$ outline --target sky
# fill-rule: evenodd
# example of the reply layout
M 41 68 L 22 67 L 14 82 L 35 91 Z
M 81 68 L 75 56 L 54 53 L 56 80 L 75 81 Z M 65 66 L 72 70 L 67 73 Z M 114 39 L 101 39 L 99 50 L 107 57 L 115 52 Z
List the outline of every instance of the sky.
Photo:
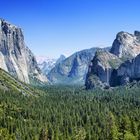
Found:
M 40 56 L 45 56 L 53 58 L 57 58 L 62 54 L 68 56 L 77 51 L 93 47 L 102 47 L 111 46 L 115 37 L 118 32 L 122 31 L 126 31 L 132 33 L 136 30 L 140 30 L 140 0 L 0 0 L 0 17 L 5 19 L 10 22 L 22 28 L 25 38 L 26 45 L 30 48 L 35 55 Z

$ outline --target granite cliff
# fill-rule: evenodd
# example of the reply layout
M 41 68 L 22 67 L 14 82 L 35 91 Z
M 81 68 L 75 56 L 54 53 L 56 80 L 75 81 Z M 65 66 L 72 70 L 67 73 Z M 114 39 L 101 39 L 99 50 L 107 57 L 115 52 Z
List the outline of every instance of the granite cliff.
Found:
M 87 73 L 85 85 L 87 89 L 95 88 L 97 87 L 101 88 L 105 88 L 111 86 L 124 85 L 129 82 L 133 81 L 135 79 L 139 79 L 139 67 L 140 63 L 139 59 L 140 49 L 140 32 L 136 31 L 135 30 L 134 34 L 130 34 L 126 32 L 119 32 L 116 37 L 116 38 L 113 43 L 111 48 L 110 51 L 105 51 L 101 50 L 96 52 L 96 54 L 91 63 L 91 65 L 89 65 L 88 73 Z
M 47 79 L 42 73 L 37 64 L 36 59 L 30 49 L 25 45 L 23 33 L 21 29 L 22 28 L 16 27 L 18 26 L 13 25 L 6 21 L 2 19 L 0 19 L 0 67 L 15 77 L 24 82 L 32 84 L 32 81 L 37 80 L 41 82 L 45 82 L 49 81 Z

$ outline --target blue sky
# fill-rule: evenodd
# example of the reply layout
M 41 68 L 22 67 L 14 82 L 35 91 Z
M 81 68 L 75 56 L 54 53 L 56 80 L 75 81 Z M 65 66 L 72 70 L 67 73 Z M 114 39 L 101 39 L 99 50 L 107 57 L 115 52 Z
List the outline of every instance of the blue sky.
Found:
M 116 35 L 116 33 L 123 30 L 131 33 L 135 30 L 140 30 L 140 0 L 0 0 L 1 9 L 0 16 L 1 17 L 19 26 L 23 29 L 26 43 L 35 55 L 39 55 L 53 57 L 57 58 L 61 54 L 69 55 L 76 51 L 88 48 L 99 46 L 110 46 L 112 43 Z

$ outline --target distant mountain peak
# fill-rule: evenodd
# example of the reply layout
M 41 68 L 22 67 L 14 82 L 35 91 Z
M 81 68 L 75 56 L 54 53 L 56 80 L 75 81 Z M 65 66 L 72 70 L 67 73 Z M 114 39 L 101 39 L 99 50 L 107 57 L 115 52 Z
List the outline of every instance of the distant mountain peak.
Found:
M 93 60 L 94 55 L 98 48 L 89 48 L 91 49 L 86 49 L 76 52 L 62 61 L 62 62 L 56 65 L 48 74 L 48 79 L 54 84 L 63 84 L 68 85 L 79 84 L 84 84 L 86 76 L 86 74 L 88 70 L 88 66 L 91 62 L 92 58 Z M 107 50 L 109 49 L 107 48 L 106 48 Z
M 39 64 L 43 63 L 44 62 L 51 61 L 55 61 L 57 59 L 46 56 L 36 56 L 37 62 Z
M 127 33 L 127 32 L 122 31 L 120 32 L 116 35 L 116 39 L 114 41 L 112 45 L 112 47 L 110 51 L 112 53 L 115 55 L 116 55 L 121 58 L 122 57 L 127 57 L 131 58 L 137 56 L 140 52 L 140 36 L 139 38 L 140 32 L 136 31 L 135 30 L 134 34 Z
M 64 55 L 60 55 L 60 57 L 58 59 L 52 58 L 45 56 L 37 56 L 37 59 L 38 65 L 44 74 L 48 74 L 55 66 L 56 65 L 62 62 L 66 57 Z
M 0 18 L 0 22 L 1 26 L 7 26 L 7 28 L 8 30 L 8 26 L 10 28 L 19 28 L 19 27 L 15 25 L 4 19 Z

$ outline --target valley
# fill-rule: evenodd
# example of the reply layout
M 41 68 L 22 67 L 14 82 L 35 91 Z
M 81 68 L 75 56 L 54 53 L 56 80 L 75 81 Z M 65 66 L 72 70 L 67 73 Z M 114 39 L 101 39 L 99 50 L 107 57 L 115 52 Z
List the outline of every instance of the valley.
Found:
M 49 0 L 33 1 L 35 0 L 21 1 L 16 0 L 12 1 L 1 1 L 1 16 L 10 20 L 0 18 L 0 140 L 140 140 L 140 37 L 138 12 L 140 14 L 138 0 L 130 4 L 128 0 L 120 0 L 108 1 L 84 0 Z
M 25 140 L 94 140 L 105 140 L 103 139 L 112 140 L 120 139 L 125 140 L 140 140 L 140 119 L 139 121 L 140 113 L 140 88 L 139 83 L 130 85 L 123 87 L 115 88 L 111 90 L 103 90 L 87 91 L 82 87 L 72 87 L 70 86 L 66 87 L 49 86 L 45 88 L 39 88 L 38 96 L 26 96 L 16 91 L 6 91 L 0 90 L 0 140 L 14 140 L 18 139 Z

